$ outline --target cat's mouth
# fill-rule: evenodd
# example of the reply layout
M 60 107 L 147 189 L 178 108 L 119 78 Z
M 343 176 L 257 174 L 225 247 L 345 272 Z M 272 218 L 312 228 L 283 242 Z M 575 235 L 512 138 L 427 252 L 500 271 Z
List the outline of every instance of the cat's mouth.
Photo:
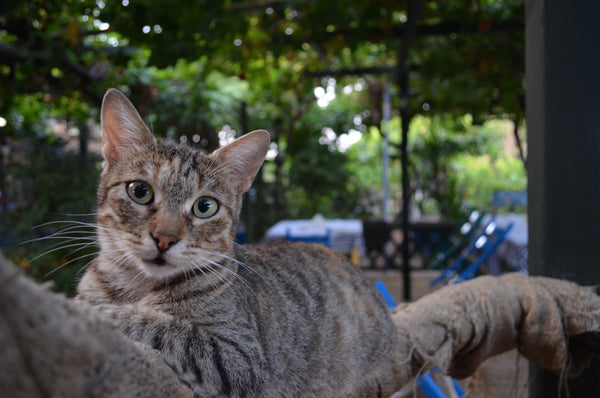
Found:
M 146 260 L 148 259 L 144 259 L 144 262 L 152 264 L 158 266 L 164 266 L 168 264 L 166 260 L 161 255 L 158 256 L 152 259 Z
M 178 272 L 179 267 L 170 260 L 168 256 L 163 256 L 163 254 L 159 254 L 153 258 L 141 258 L 140 264 L 141 268 L 146 275 L 152 278 L 162 279 L 171 275 Z

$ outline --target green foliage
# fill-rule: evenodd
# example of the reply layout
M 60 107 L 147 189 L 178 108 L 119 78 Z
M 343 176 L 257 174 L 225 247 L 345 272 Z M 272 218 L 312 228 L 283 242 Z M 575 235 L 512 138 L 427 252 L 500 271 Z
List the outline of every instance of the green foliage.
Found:
M 438 214 L 450 218 L 460 218 L 468 209 L 475 208 L 490 210 L 493 192 L 497 190 L 521 190 L 526 188 L 526 173 L 522 163 L 514 153 L 504 153 L 504 147 L 510 138 L 510 132 L 506 127 L 511 121 L 491 121 L 479 126 L 472 125 L 471 116 L 467 115 L 457 119 L 433 117 L 434 118 L 417 118 L 413 121 L 410 142 L 411 178 L 415 201 L 422 214 Z
M 63 144 L 53 129 L 57 122 L 71 129 L 97 117 L 102 95 L 109 86 L 126 92 L 156 135 L 177 139 L 185 135 L 190 143 L 211 150 L 219 145 L 219 131 L 236 132 L 261 128 L 270 129 L 279 156 L 267 165 L 264 182 L 257 181 L 254 208 L 280 207 L 273 212 L 262 212 L 259 227 L 263 229 L 283 217 L 308 217 L 319 211 L 329 217 L 380 217 L 382 181 L 381 91 L 385 81 L 395 81 L 389 70 L 398 63 L 398 44 L 404 34 L 408 2 L 359 0 L 262 2 L 189 0 L 166 1 L 18 0 L 3 4 L 0 20 L 0 116 L 9 122 L 0 131 L 0 145 L 26 148 L 27 156 L 0 156 L 0 171 L 8 176 L 2 194 L 19 207 L 13 215 L 2 214 L 1 222 L 24 231 L 52 217 L 53 212 L 89 212 L 97 170 L 92 166 L 77 166 L 78 157 L 64 151 Z M 409 110 L 412 120 L 409 145 L 412 201 L 421 214 L 455 217 L 467 206 L 485 207 L 493 189 L 523 187 L 526 181 L 522 165 L 510 155 L 504 156 L 503 139 L 493 128 L 482 123 L 492 117 L 523 120 L 523 0 L 490 0 L 474 2 L 425 0 L 418 30 L 426 34 L 416 37 L 409 53 Z M 391 212 L 398 215 L 400 202 L 399 119 L 396 113 L 387 127 L 391 139 L 390 182 Z M 361 68 L 381 68 L 373 74 L 315 77 L 316 72 Z M 317 85 L 336 94 L 324 107 L 317 105 L 314 90 Z M 391 85 L 392 109 L 397 110 L 401 102 L 395 86 Z M 26 246 L 13 253 L 23 264 L 22 255 L 34 247 Z M 63 261 L 61 251 L 46 260 L 55 265 Z M 363 134 L 359 142 L 348 148 L 347 139 Z M 81 190 L 69 189 L 69 182 L 79 185 Z M 34 263 L 31 273 L 40 276 Z
M 347 187 L 357 199 L 353 216 L 363 218 L 383 218 L 382 210 L 383 192 L 383 165 L 382 160 L 384 142 L 380 131 L 375 127 L 370 127 L 362 136 L 361 140 L 350 148 L 346 153 L 348 160 L 348 168 L 351 175 L 351 184 Z M 391 157 L 390 162 L 389 176 L 390 188 L 390 201 L 388 201 L 392 216 L 398 214 L 401 194 L 400 183 L 401 179 L 400 164 L 398 157 Z M 397 124 L 397 120 L 390 124 L 390 131 L 396 131 L 393 126 Z M 392 154 L 395 149 L 391 148 Z
M 345 159 L 343 155 L 337 152 L 330 152 L 327 146 L 320 144 L 316 141 L 310 140 L 294 155 L 294 161 L 289 170 L 289 189 L 285 196 L 294 204 L 290 215 L 295 218 L 310 218 L 317 213 L 324 214 L 331 218 L 338 216 L 347 216 L 353 209 L 355 200 L 345 191 L 348 184 L 349 176 L 345 166 Z
M 474 207 L 492 211 L 492 195 L 495 190 L 521 190 L 526 188 L 527 180 L 523 164 L 514 153 L 505 153 L 504 148 L 510 135 L 506 120 L 490 121 L 481 126 L 474 126 L 469 115 L 458 118 L 434 116 L 430 117 L 417 117 L 411 122 L 409 140 L 409 163 L 411 198 L 416 213 L 426 217 L 440 217 L 452 219 L 462 218 L 467 211 Z M 346 154 L 352 183 L 346 190 L 357 193 L 357 215 L 381 217 L 382 167 L 382 155 L 383 139 L 379 131 L 372 127 Z M 390 165 L 390 201 L 388 205 L 397 215 L 401 205 L 401 178 L 398 148 L 392 148 L 392 157 Z M 390 132 L 390 140 L 394 143 L 399 143 L 399 118 L 393 118 L 387 127 Z
M 95 198 L 95 189 L 99 173 L 99 161 L 90 159 L 86 163 L 77 155 L 69 154 L 57 156 L 56 150 L 59 146 L 50 147 L 43 146 L 28 154 L 28 164 L 11 172 L 13 197 L 15 208 L 2 214 L 0 221 L 0 229 L 6 238 L 12 238 L 12 244 L 3 248 L 6 255 L 36 280 L 41 281 L 53 280 L 55 290 L 73 294 L 75 275 L 91 258 L 85 255 L 95 252 L 95 245 L 86 240 L 71 240 L 69 236 L 83 238 L 92 236 L 93 228 L 69 223 L 93 222 L 93 213 Z M 63 228 L 76 227 L 59 239 L 45 239 Z M 73 259 L 77 259 L 67 267 L 60 266 Z M 90 231 L 89 235 L 75 232 L 79 230 Z M 81 246 L 73 246 L 73 243 L 81 243 Z
M 241 103 L 248 94 L 248 83 L 234 76 L 227 76 L 220 72 L 207 67 L 207 57 L 192 62 L 180 60 L 174 65 L 163 69 L 142 66 L 128 69 L 124 75 L 121 89 L 129 95 L 147 123 L 158 136 L 166 136 L 179 140 L 180 136 L 185 135 L 193 145 L 192 136 L 197 134 L 199 138 L 196 143 L 209 150 L 213 150 L 219 146 L 216 133 L 223 125 L 232 125 L 241 130 L 238 122 Z
M 480 155 L 478 156 L 459 156 L 453 163 L 452 168 L 452 172 L 456 177 L 456 183 L 462 187 L 462 195 L 460 198 L 464 207 L 477 208 L 490 211 L 493 210 L 491 203 L 491 199 L 495 191 L 504 190 L 526 190 L 527 186 L 527 181 L 522 162 L 518 159 L 514 157 L 500 157 L 495 159 L 488 155 Z

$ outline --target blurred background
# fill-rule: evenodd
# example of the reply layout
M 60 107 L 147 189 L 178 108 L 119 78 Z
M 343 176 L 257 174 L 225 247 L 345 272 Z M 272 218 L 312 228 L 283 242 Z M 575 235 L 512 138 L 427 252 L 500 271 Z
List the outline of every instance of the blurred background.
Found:
M 252 129 L 265 128 L 272 133 L 272 145 L 262 172 L 246 200 L 243 239 L 251 242 L 261 239 L 269 227 L 284 219 L 311 219 L 316 213 L 331 218 L 400 222 L 404 213 L 410 222 L 459 222 L 474 209 L 497 211 L 492 199 L 494 192 L 526 190 L 526 131 L 524 125 L 524 4 L 518 0 L 401 2 L 381 0 L 331 1 L 206 1 L 200 0 L 154 1 L 51 0 L 2 2 L 0 17 L 0 242 L 5 254 L 38 279 L 77 256 L 84 258 L 52 274 L 62 291 L 72 289 L 73 273 L 88 261 L 94 246 L 78 247 L 75 256 L 62 249 L 55 250 L 56 241 L 21 243 L 57 232 L 59 220 L 93 221 L 95 188 L 101 167 L 99 120 L 100 99 L 107 88 L 117 87 L 133 101 L 153 133 L 211 151 Z M 403 143 L 407 157 L 402 163 Z
M 101 168 L 99 110 L 104 91 L 115 86 L 129 96 L 154 134 L 211 151 L 254 129 L 269 129 L 273 144 L 252 190 L 246 195 L 239 242 L 254 242 L 267 239 L 325 238 L 322 242 L 345 253 L 360 266 L 383 272 L 402 269 L 404 299 L 411 299 L 410 270 L 436 267 L 436 278 L 454 279 L 458 273 L 443 274 L 458 260 L 469 269 L 485 260 L 487 273 L 511 270 L 570 279 L 584 284 L 600 283 L 597 252 L 600 192 L 600 95 L 599 1 L 573 0 L 567 8 L 562 0 L 314 0 L 106 0 L 17 0 L 0 2 L 0 250 L 29 275 L 40 281 L 53 280 L 55 289 L 72 295 L 78 271 L 94 257 L 94 195 Z M 584 376 L 569 383 L 533 368 L 531 396 L 589 396 L 600 389 L 598 360 Z

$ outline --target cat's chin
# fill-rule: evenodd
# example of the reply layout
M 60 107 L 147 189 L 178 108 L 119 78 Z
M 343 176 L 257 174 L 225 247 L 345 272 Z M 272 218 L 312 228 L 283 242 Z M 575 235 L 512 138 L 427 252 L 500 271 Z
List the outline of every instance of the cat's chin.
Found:
M 144 260 L 145 263 L 147 263 L 155 265 L 161 267 L 167 265 L 169 265 L 165 259 L 161 256 L 160 256 L 150 260 Z
M 141 267 L 144 273 L 147 276 L 151 278 L 161 279 L 169 277 L 175 274 L 180 272 L 180 268 L 177 266 L 170 263 L 162 257 L 160 256 L 153 259 L 141 259 Z

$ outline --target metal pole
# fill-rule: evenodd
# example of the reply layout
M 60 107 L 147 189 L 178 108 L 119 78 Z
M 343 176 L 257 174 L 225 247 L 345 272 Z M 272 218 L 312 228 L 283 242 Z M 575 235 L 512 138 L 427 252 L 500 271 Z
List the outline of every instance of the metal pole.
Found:
M 5 150 L 8 157 L 8 146 L 6 136 L 5 127 L 0 126 L 0 212 L 7 211 L 8 209 L 8 193 L 6 189 L 6 178 L 5 173 L 4 162 Z
M 406 302 L 411 300 L 410 262 L 409 243 L 409 218 L 410 200 L 408 166 L 408 156 L 407 149 L 409 122 L 410 118 L 408 108 L 408 75 L 409 71 L 408 62 L 408 54 L 413 40 L 416 34 L 417 22 L 420 16 L 422 8 L 422 0 L 408 0 L 407 17 L 404 34 L 400 41 L 398 56 L 397 75 L 397 82 L 400 89 L 400 106 L 402 139 L 401 144 L 402 182 L 402 206 L 401 223 L 403 234 L 402 254 L 403 268 L 403 284 L 404 286 L 403 297 Z
M 408 154 L 407 149 L 409 124 L 408 107 L 408 75 L 407 70 L 405 67 L 400 79 L 400 97 L 401 133 L 402 137 L 401 144 L 402 202 L 401 221 L 401 225 L 403 233 L 402 250 L 403 293 L 403 297 L 405 301 L 411 301 L 411 281 L 410 262 L 409 243 L 410 239 L 409 234 L 409 220 L 410 198 L 408 167 Z
M 387 206 L 389 198 L 389 148 L 390 144 L 389 139 L 389 124 L 391 117 L 391 102 L 389 90 L 389 84 L 386 79 L 383 90 L 383 120 L 384 122 L 382 126 L 383 141 L 382 160 L 382 188 L 383 192 L 382 205 L 382 218 L 384 221 L 388 221 L 388 211 Z

